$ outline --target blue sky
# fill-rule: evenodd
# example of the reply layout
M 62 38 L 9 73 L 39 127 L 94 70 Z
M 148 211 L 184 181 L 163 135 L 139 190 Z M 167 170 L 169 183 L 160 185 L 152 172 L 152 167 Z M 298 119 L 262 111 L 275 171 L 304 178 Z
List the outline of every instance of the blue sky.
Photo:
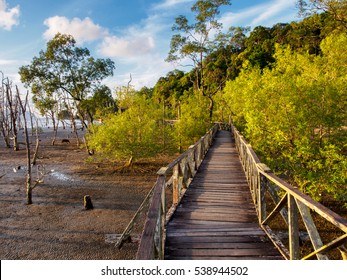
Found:
M 182 14 L 189 15 L 191 6 L 196 0 L 58 0 L 0 0 L 0 70 L 12 79 L 15 83 L 19 83 L 18 67 L 29 64 L 33 57 L 38 55 L 40 50 L 45 50 L 46 42 L 58 32 L 72 34 L 80 46 L 87 47 L 91 52 L 92 56 L 99 58 L 110 58 L 115 62 L 116 68 L 114 76 L 105 82 L 113 89 L 118 86 L 127 84 L 131 73 L 133 80 L 132 84 L 138 89 L 143 86 L 152 87 L 159 78 L 177 67 L 165 61 L 170 45 L 170 40 L 173 33 L 171 29 L 175 17 Z M 274 23 L 283 22 L 289 22 L 299 19 L 295 0 L 233 0 L 231 6 L 221 8 L 220 20 L 225 28 L 232 26 L 247 26 L 254 27 L 260 25 L 271 27 Z

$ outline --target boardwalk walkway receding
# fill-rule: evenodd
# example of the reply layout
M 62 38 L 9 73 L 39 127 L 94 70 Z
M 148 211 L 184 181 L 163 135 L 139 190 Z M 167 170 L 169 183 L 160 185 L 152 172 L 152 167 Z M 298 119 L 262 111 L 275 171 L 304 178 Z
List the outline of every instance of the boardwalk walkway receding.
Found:
M 230 132 L 224 131 L 218 131 L 214 144 L 208 152 L 205 158 L 181 202 L 167 226 L 165 248 L 165 259 L 282 259 L 281 255 L 260 227 L 248 185 Z

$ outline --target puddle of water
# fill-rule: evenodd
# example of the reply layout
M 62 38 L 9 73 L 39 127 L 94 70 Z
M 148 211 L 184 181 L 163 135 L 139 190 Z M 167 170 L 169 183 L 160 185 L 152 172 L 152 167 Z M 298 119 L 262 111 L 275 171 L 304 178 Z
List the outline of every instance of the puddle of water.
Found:
M 33 176 L 37 174 L 37 178 L 42 178 L 46 176 L 51 176 L 59 180 L 64 181 L 74 181 L 72 178 L 65 174 L 57 171 L 52 170 L 48 172 L 45 172 L 44 168 L 42 169 L 39 165 L 38 170 L 33 170 L 32 172 Z M 21 174 L 25 172 L 27 168 L 25 167 L 27 166 L 17 166 L 12 168 L 13 172 Z M 2 175 L 1 173 L 0 176 Z
M 62 173 L 54 171 L 55 172 L 51 172 L 50 175 L 51 176 L 52 176 L 59 180 L 64 181 L 73 181 L 73 179 L 72 179 L 68 176 Z

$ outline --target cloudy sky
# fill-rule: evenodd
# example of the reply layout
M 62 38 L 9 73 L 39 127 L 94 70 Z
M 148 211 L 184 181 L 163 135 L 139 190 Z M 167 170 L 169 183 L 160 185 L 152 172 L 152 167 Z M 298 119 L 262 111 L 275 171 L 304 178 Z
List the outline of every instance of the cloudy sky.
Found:
M 115 61 L 116 68 L 114 76 L 106 82 L 111 88 L 127 84 L 131 73 L 133 80 L 133 84 L 138 88 L 145 86 L 152 87 L 159 78 L 175 68 L 175 66 L 165 62 L 169 49 L 172 33 L 171 28 L 174 22 L 174 18 L 181 14 L 189 15 L 191 6 L 196 0 L 51 0 L 0 0 L 0 71 L 19 84 L 18 67 L 29 64 L 33 57 L 38 55 L 40 50 L 45 50 L 46 42 L 52 38 L 57 32 L 72 34 L 80 46 L 87 47 L 95 58 L 110 58 Z M 226 28 L 233 26 L 247 26 L 254 27 L 260 25 L 271 27 L 274 23 L 283 22 L 289 22 L 299 19 L 297 15 L 296 0 L 233 0 L 231 6 L 221 8 L 220 20 Z

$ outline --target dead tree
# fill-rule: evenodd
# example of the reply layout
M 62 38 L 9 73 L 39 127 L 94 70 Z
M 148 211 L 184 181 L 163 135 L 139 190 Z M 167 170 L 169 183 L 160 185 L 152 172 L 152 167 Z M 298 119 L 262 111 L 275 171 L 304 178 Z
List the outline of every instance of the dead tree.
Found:
M 18 141 L 18 128 L 17 123 L 18 119 L 19 109 L 18 99 L 13 95 L 11 82 L 10 82 L 8 78 L 7 77 L 7 81 L 5 84 L 5 88 L 7 100 L 10 116 L 13 145 L 13 149 L 17 151 L 19 150 Z
M 27 92 L 25 99 L 25 103 L 23 104 L 22 100 L 19 93 L 18 87 L 16 87 L 17 95 L 17 99 L 21 109 L 23 116 L 24 122 L 24 126 L 25 142 L 27 154 L 27 163 L 26 186 L 26 195 L 27 203 L 28 205 L 32 204 L 32 192 L 35 187 L 40 183 L 44 180 L 43 179 L 44 175 L 47 175 L 43 172 L 39 173 L 36 180 L 33 184 L 32 179 L 32 169 L 33 163 L 36 163 L 37 152 L 39 147 L 38 128 L 38 126 L 36 130 L 36 146 L 33 160 L 31 160 L 31 150 L 29 138 L 29 134 L 27 126 L 26 113 L 26 108 L 28 104 L 28 96 L 29 92 Z
M 4 82 L 4 75 L 0 70 L 1 76 L 2 74 L 0 93 L 0 129 L 3 136 L 4 141 L 7 148 L 11 148 L 10 141 L 10 130 L 11 126 L 10 123 L 10 119 L 8 111 L 8 107 L 6 93 L 6 88 Z
M 13 95 L 12 88 L 12 84 L 9 79 L 4 77 L 4 74 L 0 71 L 2 75 L 1 85 L 0 92 L 0 129 L 4 139 L 6 147 L 11 148 L 10 140 L 13 139 L 13 147 L 16 152 L 18 149 L 18 142 L 17 137 L 18 133 L 18 129 L 17 125 L 19 120 L 19 108 L 17 98 Z

